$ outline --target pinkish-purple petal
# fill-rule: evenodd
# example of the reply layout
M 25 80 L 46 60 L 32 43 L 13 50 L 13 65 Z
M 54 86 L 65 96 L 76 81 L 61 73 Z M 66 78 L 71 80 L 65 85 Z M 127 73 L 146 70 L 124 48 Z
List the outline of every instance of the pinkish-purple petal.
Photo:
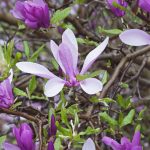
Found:
M 44 94 L 48 97 L 52 97 L 57 95 L 63 88 L 65 84 L 65 81 L 59 78 L 54 78 L 50 80 L 46 83 L 46 84 L 44 88 Z
M 140 46 L 149 45 L 150 43 L 150 35 L 143 31 L 138 29 L 129 29 L 131 30 L 127 30 L 123 32 L 119 35 L 120 40 L 124 43 L 128 45 L 135 46 Z
M 63 66 L 64 66 L 66 74 L 71 78 L 73 78 L 75 75 L 75 71 L 77 70 L 74 70 L 73 65 L 73 57 L 70 49 L 66 44 L 62 43 L 59 45 L 59 55 L 60 61 L 61 61 Z
M 140 146 L 140 140 L 141 136 L 140 131 L 136 131 L 133 137 L 132 141 L 132 145 L 139 146 Z
M 102 91 L 103 85 L 101 81 L 95 78 L 88 78 L 82 81 L 80 81 L 80 85 L 81 87 L 86 93 L 91 94 L 95 94 L 101 91 Z
M 102 143 L 103 141 L 106 145 L 110 146 L 113 150 L 123 150 L 121 148 L 123 147 L 116 141 L 109 137 L 106 136 L 102 138 Z
M 78 46 L 76 38 L 74 34 L 71 29 L 67 28 L 69 29 L 67 29 L 63 32 L 62 39 L 62 43 L 63 43 L 68 46 L 71 52 L 73 61 L 73 66 L 74 70 L 77 70 L 78 54 Z
M 17 69 L 19 69 L 23 72 L 32 74 L 38 76 L 45 78 L 50 79 L 54 77 L 57 77 L 52 73 L 47 69 L 47 68 L 42 65 L 36 63 L 28 62 L 20 62 L 15 65 L 19 68 Z
M 109 40 L 108 36 L 100 45 L 93 50 L 87 55 L 85 60 L 81 71 L 80 74 L 84 74 L 91 66 L 102 52 L 103 52 L 107 45 Z
M 66 73 L 65 69 L 59 57 L 59 47 L 52 39 L 50 42 L 50 47 L 53 55 L 55 59 L 63 71 L 65 73 Z
M 142 146 L 136 146 L 131 149 L 132 150 L 143 150 Z

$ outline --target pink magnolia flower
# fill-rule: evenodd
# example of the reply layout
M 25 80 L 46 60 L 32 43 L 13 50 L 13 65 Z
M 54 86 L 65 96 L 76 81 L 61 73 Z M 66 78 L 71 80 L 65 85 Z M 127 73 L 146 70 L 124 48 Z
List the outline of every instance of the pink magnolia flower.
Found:
M 92 139 L 90 138 L 88 138 L 84 144 L 82 148 L 82 150 L 96 150 L 95 145 Z
M 128 45 L 135 46 L 139 46 L 150 45 L 150 35 L 143 31 L 138 29 L 131 29 L 127 30 L 123 32 L 119 35 L 119 37 L 123 43 L 124 43 Z
M 44 0 L 28 0 L 21 2 L 22 1 L 17 1 L 15 5 L 15 7 L 11 12 L 15 18 L 16 18 L 24 22 L 25 22 L 25 23 L 29 28 L 36 29 L 41 27 L 46 28 L 48 28 L 50 24 L 50 17 L 48 5 L 46 4 Z
M 150 1 L 148 0 L 139 0 L 139 7 L 145 11 L 146 12 L 150 12 Z
M 106 136 L 105 137 L 104 136 L 102 140 L 106 145 L 110 146 L 113 150 L 142 150 L 142 146 L 140 144 L 140 133 L 138 130 L 137 133 L 136 131 L 132 140 L 132 142 L 130 142 L 130 140 L 128 138 L 124 137 L 121 138 L 121 144 L 118 143 L 118 142 L 111 138 Z
M 108 43 L 109 38 L 108 37 L 97 47 L 88 54 L 85 60 L 82 68 L 80 72 L 79 72 L 77 67 L 78 57 L 78 47 L 76 39 L 74 34 L 70 29 L 66 29 L 68 30 L 65 30 L 62 36 L 62 43 L 58 46 L 55 42 L 51 40 L 50 43 L 51 50 L 53 54 L 53 55 L 58 63 L 64 74 L 64 79 L 62 79 L 55 75 L 46 68 L 43 66 L 39 64 L 30 62 L 20 62 L 15 65 L 21 70 L 21 71 L 39 76 L 45 78 L 49 79 L 44 88 L 44 92 L 47 97 L 52 97 L 56 95 L 62 90 L 64 86 L 70 86 L 68 87 L 75 86 L 80 86 L 85 92 L 89 94 L 93 94 L 97 93 L 102 90 L 103 85 L 102 82 L 95 78 L 86 78 L 85 80 L 79 81 L 77 79 L 77 75 L 84 75 L 91 66 L 102 52 L 103 52 L 106 47 Z

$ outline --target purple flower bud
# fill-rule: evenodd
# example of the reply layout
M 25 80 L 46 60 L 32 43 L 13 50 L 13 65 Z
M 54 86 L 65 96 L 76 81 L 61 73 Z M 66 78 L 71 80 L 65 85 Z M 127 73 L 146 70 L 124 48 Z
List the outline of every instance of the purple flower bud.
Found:
M 137 150 L 142 150 L 142 147 L 140 143 L 140 132 L 138 131 L 136 132 L 135 133 L 133 137 L 132 142 L 127 138 L 126 137 L 122 137 L 121 140 L 121 144 L 116 141 L 115 140 L 111 138 L 106 136 L 104 137 L 103 137 L 102 141 L 107 145 L 111 147 L 112 147 L 113 150 L 134 150 L 132 149 Z
M 145 11 L 146 12 L 150 12 L 150 1 L 148 0 L 139 0 L 139 7 Z
M 52 141 L 51 140 L 48 144 L 48 149 L 46 150 L 54 150 L 54 145 Z
M 22 124 L 21 124 L 19 128 L 15 127 L 13 129 L 13 134 L 15 135 L 17 142 L 18 147 L 22 150 L 35 150 L 35 145 L 33 141 L 33 134 L 32 130 L 28 124 L 24 123 Z
M 56 125 L 55 124 L 55 118 L 53 114 L 51 117 L 51 122 L 50 126 L 48 130 L 48 135 L 49 137 L 54 136 L 56 135 L 57 129 Z
M 0 108 L 9 108 L 13 103 L 14 99 L 12 91 L 11 82 L 9 78 L 7 78 L 7 79 L 0 83 Z
M 113 13 L 114 13 L 115 16 L 120 17 L 124 16 L 125 15 L 125 11 L 120 9 L 119 6 L 122 7 L 126 8 L 127 6 L 127 2 L 124 1 L 126 0 L 107 0 L 108 5 Z M 116 7 L 115 5 L 116 2 Z M 118 4 L 118 8 L 117 6 Z
M 19 19 L 25 23 L 29 28 L 36 29 L 41 27 L 46 28 L 48 28 L 50 24 L 50 17 L 48 5 L 42 0 L 26 0 L 28 1 L 20 2 L 21 1 L 16 2 L 15 7 L 11 12 L 15 18 Z

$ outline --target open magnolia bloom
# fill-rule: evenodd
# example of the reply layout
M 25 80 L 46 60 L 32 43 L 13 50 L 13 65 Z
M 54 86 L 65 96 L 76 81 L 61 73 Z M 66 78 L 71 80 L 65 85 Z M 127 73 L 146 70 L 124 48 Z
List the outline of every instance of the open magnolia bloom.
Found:
M 135 46 L 139 46 L 150 45 L 150 35 L 143 31 L 138 29 L 131 29 L 127 30 L 123 32 L 119 35 L 119 37 L 123 43 L 124 43 L 128 45 Z
M 93 94 L 97 93 L 102 90 L 103 85 L 102 82 L 95 78 L 87 78 L 81 81 L 78 81 L 77 76 L 78 75 L 84 75 L 91 66 L 102 52 L 103 52 L 106 47 L 108 43 L 109 39 L 108 37 L 97 47 L 93 50 L 87 55 L 80 73 L 79 72 L 77 67 L 78 57 L 78 47 L 76 39 L 74 34 L 70 29 L 66 29 L 63 34 L 62 37 L 62 43 L 58 46 L 54 41 L 50 41 L 50 45 L 52 53 L 64 74 L 64 79 L 59 78 L 42 65 L 36 63 L 28 62 L 20 62 L 15 65 L 23 72 L 29 73 L 45 78 L 49 79 L 44 88 L 44 92 L 47 97 L 52 97 L 58 94 L 63 88 L 65 86 L 73 87 L 74 86 L 81 86 L 81 87 L 85 92 L 89 94 Z
M 96 150 L 95 145 L 92 139 L 90 138 L 88 138 L 85 142 L 82 148 L 82 150 Z

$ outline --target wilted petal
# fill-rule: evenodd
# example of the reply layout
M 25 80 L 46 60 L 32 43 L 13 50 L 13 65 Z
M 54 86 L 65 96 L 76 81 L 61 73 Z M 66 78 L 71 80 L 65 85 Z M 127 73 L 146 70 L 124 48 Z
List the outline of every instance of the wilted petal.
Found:
M 65 81 L 59 78 L 54 78 L 50 80 L 49 80 L 46 84 L 44 88 L 44 94 L 48 97 L 52 97 L 58 94 L 63 88 L 65 84 Z
M 38 76 L 49 79 L 54 77 L 56 76 L 47 69 L 47 68 L 42 65 L 36 63 L 28 62 L 20 62 L 15 65 L 22 71 L 26 73 L 28 73 Z
M 80 74 L 84 74 L 91 66 L 101 53 L 103 52 L 107 45 L 109 40 L 108 36 L 100 45 L 93 50 L 87 55 L 85 60 L 81 71 Z
M 51 140 L 48 144 L 48 149 L 46 150 L 54 150 L 54 145 L 52 141 Z
M 82 148 L 82 150 L 96 150 L 95 145 L 92 139 L 90 138 L 88 138 L 84 144 Z
M 140 144 L 140 140 L 141 134 L 140 136 L 140 131 L 136 131 L 133 137 L 132 144 L 136 146 L 136 145 L 139 146 Z
M 16 145 L 12 144 L 5 142 L 4 141 L 3 146 L 4 150 L 22 150 Z
M 101 91 L 103 87 L 103 86 L 102 82 L 97 79 L 93 78 L 90 78 L 86 79 L 80 82 L 80 85 L 81 87 L 86 93 L 91 94 L 95 94 Z
M 149 45 L 150 43 L 150 35 L 143 31 L 138 29 L 129 29 L 131 30 L 127 30 L 121 33 L 119 36 L 122 42 L 128 45 L 134 46 L 138 46 Z
M 77 67 L 78 57 L 78 46 L 76 38 L 74 34 L 71 29 L 67 28 L 69 29 L 67 29 L 63 32 L 62 39 L 62 43 L 66 44 L 69 48 L 71 52 L 73 61 L 73 66 L 75 71 Z
M 111 138 L 105 136 L 104 138 L 103 136 L 102 142 L 103 142 L 107 145 L 111 147 L 112 147 L 113 150 L 122 150 L 121 147 L 121 145 L 116 141 Z
M 50 42 L 50 47 L 53 55 L 55 59 L 63 71 L 65 74 L 66 72 L 64 66 L 63 66 L 61 61 L 59 57 L 59 48 L 57 44 L 52 40 Z

